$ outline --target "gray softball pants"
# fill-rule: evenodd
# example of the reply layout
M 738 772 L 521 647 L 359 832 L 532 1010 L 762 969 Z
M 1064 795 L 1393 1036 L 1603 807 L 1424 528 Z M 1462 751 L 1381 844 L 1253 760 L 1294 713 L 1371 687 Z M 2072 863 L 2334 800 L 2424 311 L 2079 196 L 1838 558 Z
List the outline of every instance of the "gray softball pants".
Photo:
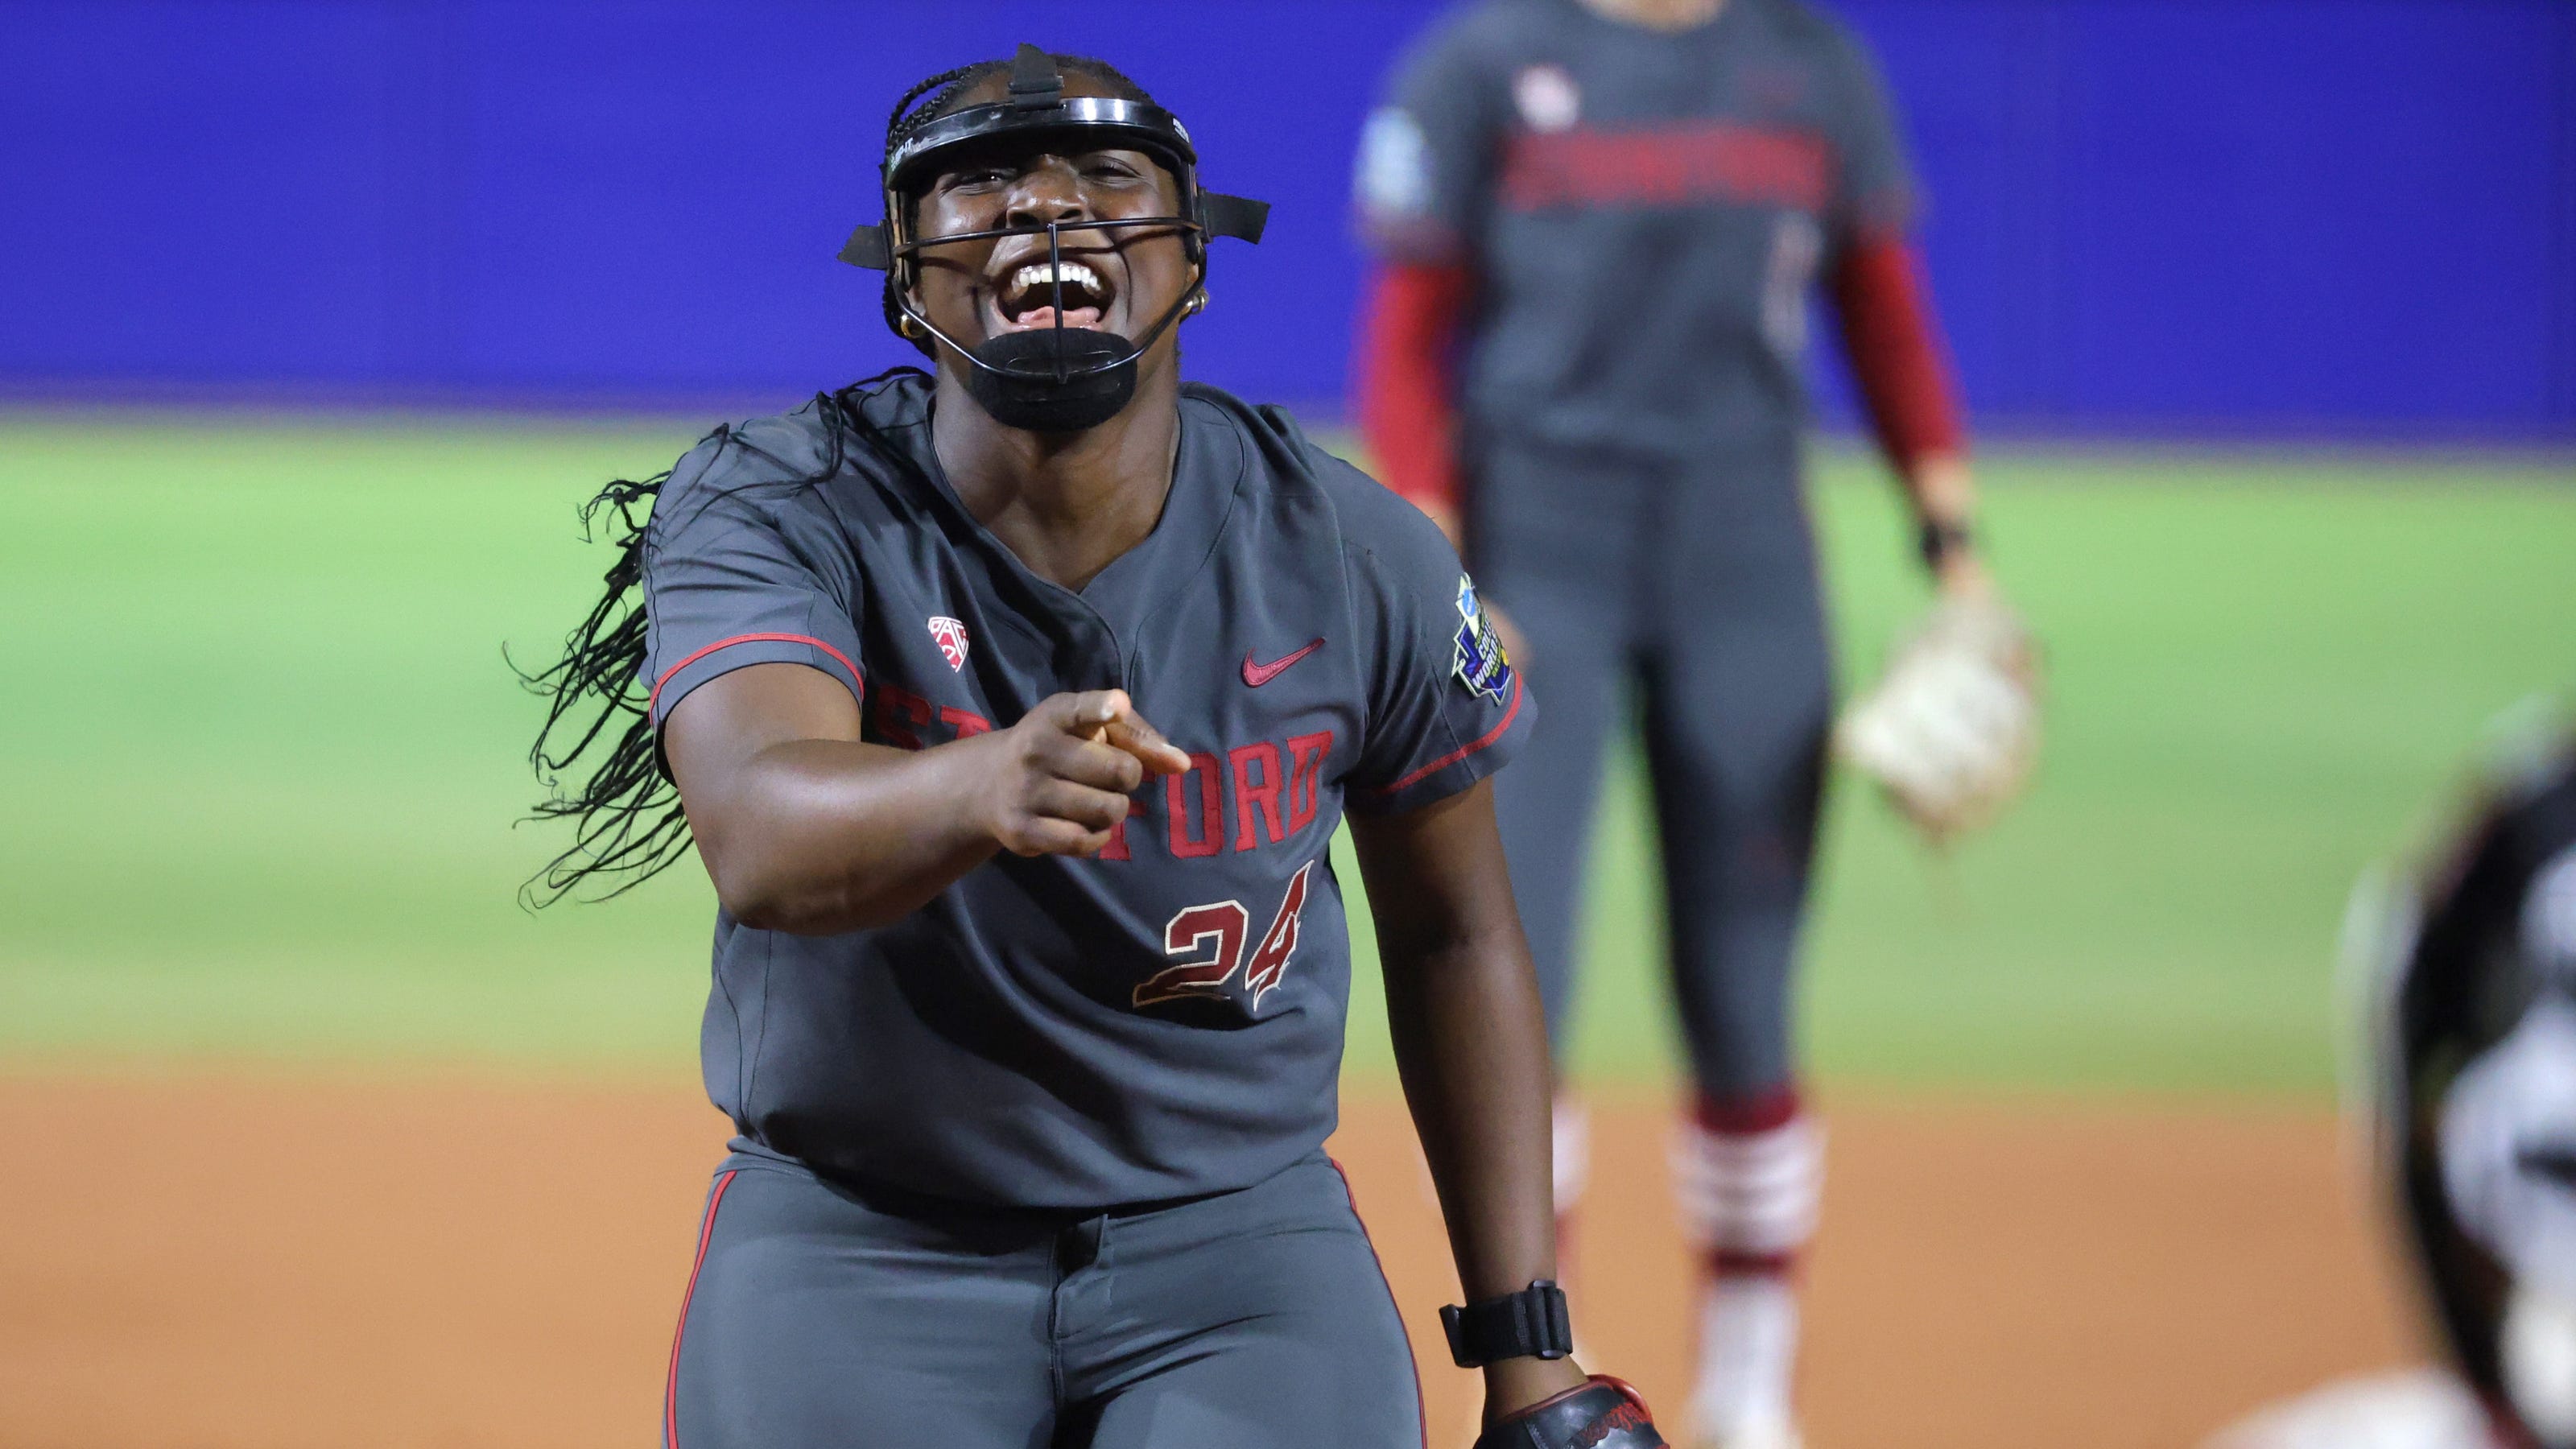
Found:
M 1565 1038 L 1576 962 L 1576 909 L 1609 743 L 1633 698 L 1640 710 L 1661 845 L 1671 980 L 1697 1085 L 1704 1098 L 1732 1102 L 1776 1091 L 1794 1078 L 1790 986 L 1815 843 L 1831 708 L 1830 655 L 1794 436 L 1676 464 L 1619 460 L 1532 445 L 1492 447 L 1473 463 L 1469 544 L 1481 592 L 1519 627 L 1528 646 L 1521 666 L 1540 709 L 1534 737 L 1494 787 L 1502 835 L 1556 1044 Z
M 1318 1153 L 1250 1188 L 1166 1207 L 1085 1215 L 941 1206 L 833 1182 L 777 1157 L 736 1151 L 716 1174 L 672 1361 L 665 1403 L 665 1449 L 1205 1449 L 1216 1444 L 1254 1449 L 1420 1449 L 1423 1423 L 1413 1361 L 1389 1291 L 1337 1168 Z

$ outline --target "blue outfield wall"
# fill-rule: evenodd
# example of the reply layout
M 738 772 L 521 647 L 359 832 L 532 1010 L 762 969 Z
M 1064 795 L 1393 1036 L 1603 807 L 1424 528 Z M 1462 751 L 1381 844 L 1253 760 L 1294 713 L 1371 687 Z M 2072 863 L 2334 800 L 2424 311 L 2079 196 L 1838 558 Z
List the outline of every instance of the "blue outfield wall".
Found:
M 1097 0 L 1079 7 L 998 0 L 676 0 L 615 4 L 544 0 L 1 0 L 0 393 L 560 402 L 785 399 L 907 357 L 877 322 L 874 278 L 830 260 L 850 225 L 876 216 L 872 179 L 887 105 L 910 80 L 1025 39 L 1117 60 L 1191 121 L 1214 184 L 1277 202 L 1271 237 L 1257 251 L 1220 243 L 1212 309 L 1187 332 L 1193 372 L 1251 394 L 1331 407 L 1342 397 L 1359 267 L 1345 204 L 1354 138 L 1387 63 L 1439 8 L 1422 0 Z M 1924 239 L 1973 410 L 1988 427 L 2093 434 L 2576 440 L 2576 5 L 2562 0 L 1845 0 L 1838 8 L 1875 41 L 1905 111 L 1932 201 Z

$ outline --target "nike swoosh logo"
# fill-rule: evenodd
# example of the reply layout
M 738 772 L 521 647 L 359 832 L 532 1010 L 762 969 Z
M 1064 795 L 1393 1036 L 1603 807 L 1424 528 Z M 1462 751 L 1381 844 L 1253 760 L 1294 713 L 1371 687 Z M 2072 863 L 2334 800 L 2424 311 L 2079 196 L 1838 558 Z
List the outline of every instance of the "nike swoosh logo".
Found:
M 1249 649 L 1242 664 L 1242 678 L 1247 685 L 1256 688 L 1266 684 L 1293 665 L 1323 646 L 1326 641 L 1322 638 L 1317 638 L 1305 646 L 1271 663 L 1258 665 Z

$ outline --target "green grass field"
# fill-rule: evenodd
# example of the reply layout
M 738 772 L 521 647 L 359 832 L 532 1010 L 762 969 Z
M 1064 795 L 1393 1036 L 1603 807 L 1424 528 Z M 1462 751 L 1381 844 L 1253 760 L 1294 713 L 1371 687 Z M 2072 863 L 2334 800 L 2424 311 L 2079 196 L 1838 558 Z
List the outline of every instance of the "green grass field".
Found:
M 690 1070 L 712 901 L 694 865 L 617 904 L 523 913 L 512 892 L 556 841 L 546 828 L 511 824 L 533 795 L 523 756 L 537 714 L 500 657 L 543 658 L 591 594 L 605 555 L 578 542 L 571 509 L 603 477 L 666 463 L 696 430 L 507 421 L 252 423 L 97 414 L 0 418 L 0 680 L 0 800 L 0 1061 L 212 1055 L 366 1063 L 465 1059 L 536 1070 Z M 2576 680 L 2576 486 L 2540 466 L 2026 455 L 1990 462 L 1989 536 L 2003 576 L 2051 651 L 2050 741 L 2037 790 L 1998 828 L 1935 860 L 1848 781 L 1836 794 L 1807 979 L 1805 1026 L 1828 1080 L 2006 1089 L 2325 1092 L 2332 1082 L 2332 951 L 2342 899 L 2356 872 L 2419 826 L 2496 710 Z M 1645 1082 L 1670 1073 L 1642 780 L 1623 765 L 1597 853 L 1579 1068 Z M 1866 671 L 1919 598 L 1896 507 L 1863 459 L 1827 457 L 1816 493 L 1850 676 Z M 1353 1069 L 1388 1070 L 1383 1019 L 1362 982 Z

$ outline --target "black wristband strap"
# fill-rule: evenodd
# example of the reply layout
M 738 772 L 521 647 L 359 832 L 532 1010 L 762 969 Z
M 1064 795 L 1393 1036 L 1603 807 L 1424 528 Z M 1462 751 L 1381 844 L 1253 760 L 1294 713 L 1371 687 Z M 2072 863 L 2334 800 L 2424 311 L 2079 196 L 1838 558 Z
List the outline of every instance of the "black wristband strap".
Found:
M 1445 1306 L 1439 1311 L 1455 1364 L 1469 1369 L 1504 1359 L 1529 1356 L 1552 1360 L 1566 1357 L 1573 1347 L 1565 1296 L 1553 1280 L 1534 1280 L 1526 1289 L 1465 1307 Z
M 1950 554 L 1970 548 L 1974 542 L 1974 532 L 1970 525 L 1962 521 L 1927 519 L 1919 523 L 1917 546 L 1924 565 L 1936 571 Z

